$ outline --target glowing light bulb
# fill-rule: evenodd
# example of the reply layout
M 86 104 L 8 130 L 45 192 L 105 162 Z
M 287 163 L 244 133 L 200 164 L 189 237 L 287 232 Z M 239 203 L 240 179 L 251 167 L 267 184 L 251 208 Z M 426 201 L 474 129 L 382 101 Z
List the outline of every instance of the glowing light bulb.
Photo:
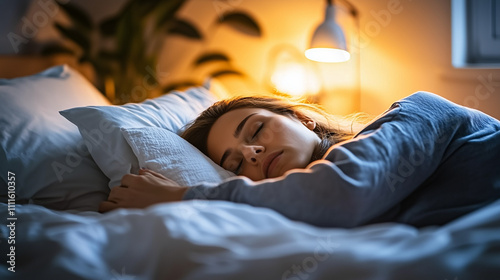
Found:
M 309 59 L 314 61 L 331 63 L 348 61 L 350 58 L 343 29 L 335 20 L 335 14 L 336 10 L 335 5 L 329 4 L 326 9 L 324 21 L 317 27 L 311 39 L 310 46 L 305 52 L 305 56 Z
M 326 48 L 312 48 L 305 51 L 305 56 L 309 59 L 314 61 L 331 63 L 342 62 L 348 61 L 350 58 L 350 53 L 345 50 L 340 49 Z

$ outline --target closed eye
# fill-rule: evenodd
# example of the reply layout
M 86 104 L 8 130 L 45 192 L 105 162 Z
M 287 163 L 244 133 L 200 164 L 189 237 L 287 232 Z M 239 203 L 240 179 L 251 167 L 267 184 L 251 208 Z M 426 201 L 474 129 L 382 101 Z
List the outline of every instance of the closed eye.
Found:
M 233 172 L 234 174 L 239 175 L 239 174 L 241 171 L 242 166 L 243 162 L 243 161 L 242 159 L 239 163 L 239 164 L 235 170 Z
M 252 140 L 255 138 L 256 138 L 256 137 L 262 129 L 264 125 L 264 123 L 261 123 L 254 134 L 253 133 Z
M 242 171 L 241 170 L 243 163 L 243 159 L 240 159 L 238 162 L 237 159 L 233 159 L 229 160 L 228 166 L 224 167 L 222 167 L 229 171 L 235 174 L 237 174 Z

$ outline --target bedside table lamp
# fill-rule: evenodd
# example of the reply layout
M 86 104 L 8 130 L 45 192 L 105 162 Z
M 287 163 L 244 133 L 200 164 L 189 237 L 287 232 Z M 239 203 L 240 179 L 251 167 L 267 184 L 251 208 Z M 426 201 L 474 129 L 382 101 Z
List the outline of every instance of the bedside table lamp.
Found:
M 305 56 L 309 59 L 314 61 L 331 63 L 348 61 L 351 56 L 347 47 L 346 41 L 343 29 L 341 27 L 336 21 L 335 12 L 336 14 L 336 8 L 333 0 L 327 0 L 327 4 L 324 21 L 317 27 L 312 37 L 309 48 L 305 52 Z M 358 13 L 350 3 L 346 2 L 350 9 L 350 13 L 355 17 Z

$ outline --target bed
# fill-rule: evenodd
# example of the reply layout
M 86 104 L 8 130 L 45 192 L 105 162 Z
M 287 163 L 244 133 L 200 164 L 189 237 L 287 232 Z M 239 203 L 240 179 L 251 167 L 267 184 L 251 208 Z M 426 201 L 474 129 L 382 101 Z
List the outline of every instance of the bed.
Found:
M 1 157 L 0 230 L 0 279 L 320 279 L 495 279 L 500 273 L 500 199 L 444 225 L 419 228 L 397 223 L 381 223 L 352 228 L 322 228 L 291 220 L 270 209 L 223 201 L 195 200 L 160 204 L 144 209 L 121 209 L 104 214 L 97 212 L 99 203 L 107 198 L 110 188 L 118 185 L 122 175 L 145 167 L 159 172 L 181 184 L 194 185 L 200 182 L 218 183 L 234 175 L 220 168 L 178 136 L 183 127 L 218 98 L 202 86 L 173 92 L 142 103 L 113 106 L 76 71 L 62 64 L 32 76 L 0 81 L 0 129 Z

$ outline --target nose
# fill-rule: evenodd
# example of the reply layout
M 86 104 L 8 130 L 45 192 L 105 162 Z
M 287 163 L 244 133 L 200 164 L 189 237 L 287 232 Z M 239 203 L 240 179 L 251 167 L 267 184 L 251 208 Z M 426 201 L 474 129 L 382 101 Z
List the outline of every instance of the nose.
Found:
M 243 156 L 247 162 L 252 163 L 256 163 L 261 160 L 260 159 L 265 150 L 266 149 L 262 146 L 254 145 L 242 145 L 241 150 Z

